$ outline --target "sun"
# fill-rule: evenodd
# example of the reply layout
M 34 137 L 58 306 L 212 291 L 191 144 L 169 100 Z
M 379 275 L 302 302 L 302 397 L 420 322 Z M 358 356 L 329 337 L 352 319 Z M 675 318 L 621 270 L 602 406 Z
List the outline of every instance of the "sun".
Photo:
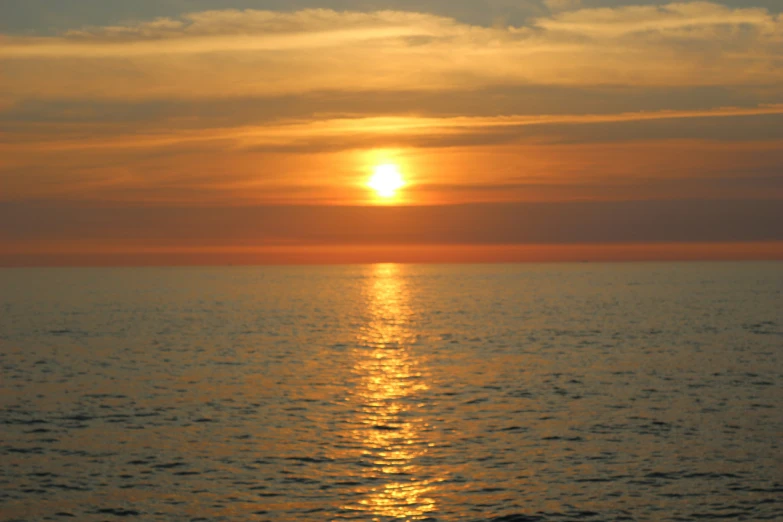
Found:
M 373 175 L 367 185 L 376 191 L 377 195 L 382 198 L 391 198 L 395 196 L 397 191 L 405 185 L 405 183 L 397 165 L 388 163 L 390 164 L 382 164 L 375 167 Z

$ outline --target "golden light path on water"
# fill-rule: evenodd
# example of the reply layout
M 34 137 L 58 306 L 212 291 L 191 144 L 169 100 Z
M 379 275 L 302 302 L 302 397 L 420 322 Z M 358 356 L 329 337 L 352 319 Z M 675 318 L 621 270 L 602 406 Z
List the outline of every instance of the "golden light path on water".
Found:
M 424 416 L 417 414 L 419 396 L 429 389 L 424 371 L 413 347 L 416 337 L 411 327 L 413 312 L 410 307 L 408 282 L 401 276 L 399 265 L 374 265 L 365 290 L 369 321 L 362 327 L 358 336 L 359 345 L 353 369 L 357 384 L 349 400 L 355 401 L 355 410 L 360 418 L 350 436 L 362 449 L 362 459 L 366 462 L 365 477 L 374 485 L 363 487 L 362 501 L 344 508 L 365 513 L 369 516 L 403 518 L 411 520 L 423 518 L 436 509 L 436 502 L 432 497 L 433 490 L 444 478 L 426 478 L 416 461 L 425 456 L 433 443 L 428 437 L 429 427 Z

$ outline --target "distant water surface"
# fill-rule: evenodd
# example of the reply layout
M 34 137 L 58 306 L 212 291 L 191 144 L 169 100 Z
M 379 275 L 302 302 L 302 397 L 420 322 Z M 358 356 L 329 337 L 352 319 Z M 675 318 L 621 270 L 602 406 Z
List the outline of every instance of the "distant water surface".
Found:
M 689 263 L 681 264 L 612 264 L 290 267 L 118 269 L 0 269 L 1 424 L 0 516 L 5 520 L 269 520 L 598 521 L 783 520 L 783 263 Z

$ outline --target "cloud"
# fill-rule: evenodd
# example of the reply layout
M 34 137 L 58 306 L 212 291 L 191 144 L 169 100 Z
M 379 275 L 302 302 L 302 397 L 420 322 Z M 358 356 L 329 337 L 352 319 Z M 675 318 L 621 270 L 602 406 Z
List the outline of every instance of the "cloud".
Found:
M 544 0 L 544 4 L 553 12 L 565 11 L 570 10 L 578 9 L 582 4 L 581 0 Z
M 181 20 L 161 19 L 135 26 L 116 26 L 67 32 L 62 38 L 8 38 L 4 50 L 0 50 L 0 56 L 20 58 L 133 58 L 166 55 L 198 55 L 218 53 L 281 51 L 307 51 L 311 49 L 327 49 L 396 38 L 437 36 L 443 32 L 452 22 L 431 15 L 412 13 L 384 12 L 370 14 L 356 13 L 341 13 L 325 10 L 305 10 L 293 14 L 264 11 L 209 11 L 187 15 Z
M 0 39 L 0 64 L 4 78 L 0 99 L 63 98 L 63 92 L 74 98 L 147 99 L 164 97 L 203 98 L 286 95 L 327 90 L 349 92 L 396 90 L 436 91 L 473 89 L 496 85 L 631 85 L 635 86 L 776 85 L 783 83 L 783 21 L 762 9 L 734 9 L 706 2 L 560 11 L 518 27 L 478 26 L 431 14 L 395 11 L 341 12 L 321 9 L 286 12 L 247 10 L 204 11 L 175 18 L 162 18 L 134 25 L 79 29 L 54 37 L 7 36 Z
M 509 203 L 392 207 L 326 206 L 171 207 L 45 205 L 25 203 L 0 203 L 0 220 L 19 224 L 15 227 L 0 228 L 0 243 L 55 241 L 112 241 L 119 237 L 130 243 L 146 241 L 171 246 L 200 244 L 225 245 L 324 244 L 355 245 L 412 244 L 490 244 L 591 243 L 678 241 L 783 241 L 783 230 L 777 225 L 783 218 L 783 207 L 773 200 L 745 200 L 723 201 L 693 199 L 669 201 L 662 200 L 542 203 Z
M 723 34 L 729 35 L 738 30 L 752 28 L 765 38 L 769 38 L 773 42 L 780 43 L 780 20 L 768 13 L 765 9 L 755 8 L 746 8 L 734 9 L 708 2 L 690 2 L 686 3 L 673 3 L 662 6 L 630 6 L 622 7 L 585 9 L 555 14 L 550 17 L 537 20 L 535 25 L 547 31 L 612 39 L 630 35 L 650 35 L 688 37 L 696 40 L 713 38 Z
M 363 91 L 350 94 L 332 91 L 298 95 L 187 100 L 153 99 L 144 101 L 71 99 L 25 100 L 0 109 L 0 124 L 9 134 L 20 136 L 33 132 L 40 137 L 64 137 L 78 128 L 83 138 L 90 130 L 104 138 L 121 132 L 139 134 L 191 129 L 226 128 L 252 125 L 261 126 L 278 122 L 407 115 L 411 116 L 445 118 L 456 116 L 489 117 L 503 115 L 556 115 L 648 114 L 663 111 L 682 114 L 697 113 L 729 107 L 752 110 L 773 106 L 780 99 L 771 92 L 759 92 L 754 89 L 741 90 L 721 87 L 642 89 L 626 87 L 587 88 L 543 86 L 519 86 L 456 91 L 445 96 L 441 93 L 424 91 Z
M 698 197 L 779 199 L 783 108 L 783 34 L 780 17 L 762 9 L 732 8 L 706 2 L 586 9 L 573 2 L 550 2 L 551 11 L 523 26 L 480 26 L 433 14 L 395 11 L 361 12 L 321 10 L 282 12 L 245 10 L 206 11 L 129 25 L 83 28 L 52 37 L 0 36 L 0 200 L 103 201 L 161 206 L 239 206 L 293 202 L 318 206 L 369 202 L 363 182 L 369 164 L 361 151 L 398 149 L 412 158 L 410 204 L 488 201 L 535 201 Z
M 395 116 L 324 118 L 317 120 L 286 120 L 271 122 L 261 126 L 247 125 L 219 128 L 201 128 L 143 132 L 137 129 L 112 135 L 111 130 L 101 126 L 95 128 L 89 140 L 84 139 L 85 127 L 77 126 L 69 133 L 66 126 L 52 136 L 18 133 L 0 144 L 0 151 L 8 152 L 61 151 L 139 150 L 194 145 L 236 150 L 294 151 L 341 150 L 391 146 L 430 146 L 439 147 L 469 144 L 478 140 L 478 144 L 511 142 L 532 135 L 527 129 L 538 128 L 551 129 L 545 134 L 558 140 L 586 142 L 603 140 L 589 137 L 596 125 L 667 122 L 682 120 L 702 120 L 750 117 L 777 117 L 754 134 L 738 135 L 732 127 L 716 127 L 705 137 L 718 138 L 724 135 L 732 139 L 783 139 L 776 124 L 783 113 L 783 103 L 749 108 L 723 108 L 708 110 L 659 111 L 610 114 L 570 114 L 474 117 L 457 116 L 450 117 Z M 625 137 L 641 139 L 645 136 L 645 128 L 638 125 L 634 133 Z M 654 137 L 660 139 L 673 129 L 669 126 L 657 132 Z M 586 131 L 573 133 L 575 127 L 587 127 Z M 698 132 L 683 137 L 699 138 Z M 569 140 L 568 136 L 576 134 L 577 139 Z M 605 141 L 614 141 L 622 136 L 616 136 Z

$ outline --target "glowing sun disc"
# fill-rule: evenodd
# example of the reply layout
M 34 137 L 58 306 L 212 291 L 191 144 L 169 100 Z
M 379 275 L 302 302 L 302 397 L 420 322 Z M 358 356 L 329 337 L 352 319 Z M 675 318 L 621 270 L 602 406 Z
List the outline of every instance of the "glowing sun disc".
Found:
M 369 187 L 375 190 L 378 196 L 385 198 L 393 197 L 399 189 L 405 185 L 404 181 L 397 166 L 393 164 L 385 164 L 377 166 L 374 170 L 374 173 L 368 184 Z

